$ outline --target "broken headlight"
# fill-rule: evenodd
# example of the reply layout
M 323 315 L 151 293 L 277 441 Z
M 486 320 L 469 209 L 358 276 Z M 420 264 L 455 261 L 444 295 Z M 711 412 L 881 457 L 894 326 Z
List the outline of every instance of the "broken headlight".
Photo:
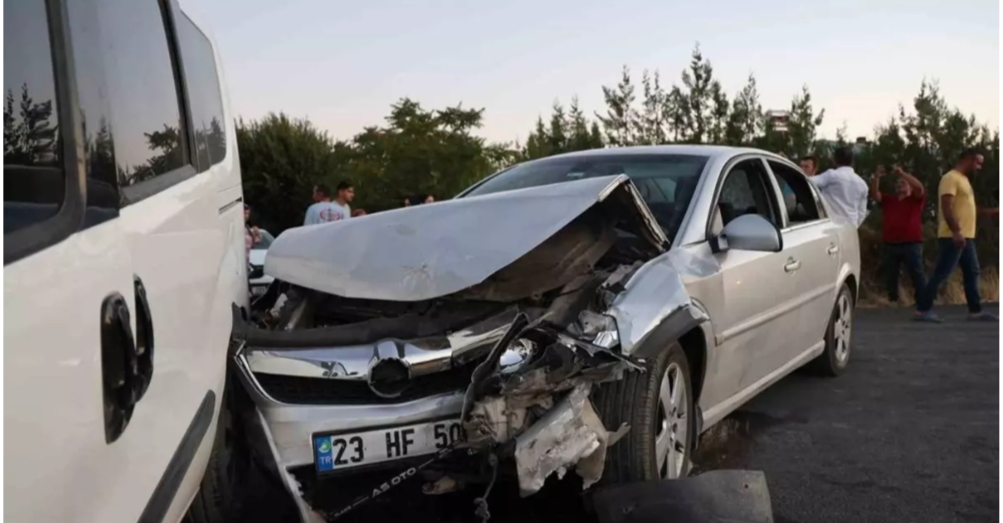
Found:
M 531 359 L 536 350 L 536 343 L 530 340 L 524 338 L 520 338 L 511 343 L 507 349 L 502 354 L 499 361 L 499 366 L 502 373 L 508 373 L 516 371 Z

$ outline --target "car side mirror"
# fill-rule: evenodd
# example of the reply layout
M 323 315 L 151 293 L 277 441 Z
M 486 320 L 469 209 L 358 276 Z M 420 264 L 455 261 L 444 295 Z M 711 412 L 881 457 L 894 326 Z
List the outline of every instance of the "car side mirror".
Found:
M 783 248 L 782 235 L 777 227 L 768 220 L 757 214 L 745 214 L 730 221 L 723 229 L 720 235 L 711 239 L 710 245 L 713 252 L 721 252 L 731 249 L 765 252 L 780 252 Z

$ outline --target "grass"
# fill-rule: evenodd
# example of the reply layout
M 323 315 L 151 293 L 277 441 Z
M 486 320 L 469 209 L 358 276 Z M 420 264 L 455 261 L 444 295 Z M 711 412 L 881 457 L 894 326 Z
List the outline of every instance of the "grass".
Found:
M 865 307 L 880 307 L 895 306 L 888 298 L 884 285 L 876 281 L 877 278 L 865 278 L 861 286 L 861 295 L 858 306 Z M 942 288 L 935 303 L 939 305 L 957 305 L 966 303 L 961 272 L 957 269 L 948 281 Z M 986 267 L 981 270 L 979 286 L 982 302 L 999 302 L 999 275 L 997 267 Z M 914 294 L 911 283 L 901 281 L 899 288 L 899 301 L 898 306 L 906 306 L 911 307 L 915 305 L 913 298 Z

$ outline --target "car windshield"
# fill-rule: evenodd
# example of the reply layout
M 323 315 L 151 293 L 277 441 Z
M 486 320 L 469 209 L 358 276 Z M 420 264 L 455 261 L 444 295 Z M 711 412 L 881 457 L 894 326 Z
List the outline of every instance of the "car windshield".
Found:
M 691 200 L 697 183 L 708 160 L 708 156 L 673 154 L 644 154 L 632 155 L 600 153 L 596 155 L 548 158 L 519 164 L 488 178 L 459 196 L 474 196 L 595 177 L 625 174 L 630 178 L 671 241 L 674 237 Z
M 258 239 L 252 247 L 252 250 L 268 249 L 274 240 L 274 237 L 267 231 L 263 229 L 259 229 L 260 234 Z

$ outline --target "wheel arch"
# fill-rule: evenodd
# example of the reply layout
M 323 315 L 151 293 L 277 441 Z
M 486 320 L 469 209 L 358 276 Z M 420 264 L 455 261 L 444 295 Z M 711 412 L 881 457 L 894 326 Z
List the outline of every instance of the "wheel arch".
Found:
M 850 290 L 854 306 L 857 304 L 859 295 L 859 285 L 857 276 L 851 272 L 848 268 L 845 268 L 843 272 L 840 276 L 839 283 L 836 288 L 837 296 L 839 291 L 839 290 L 844 284 L 848 286 Z
M 678 340 L 687 358 L 690 370 L 691 386 L 694 404 L 699 404 L 700 397 L 702 392 L 705 381 L 707 368 L 707 338 L 701 326 L 695 326 L 680 336 Z

